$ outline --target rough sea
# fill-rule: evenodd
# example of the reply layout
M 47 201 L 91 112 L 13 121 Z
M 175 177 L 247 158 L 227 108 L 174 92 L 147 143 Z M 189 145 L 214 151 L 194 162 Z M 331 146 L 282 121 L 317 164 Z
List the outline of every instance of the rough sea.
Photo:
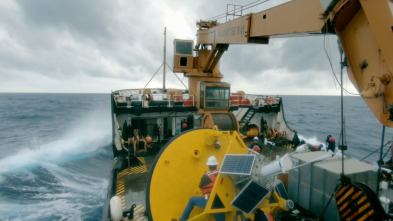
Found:
M 111 119 L 109 94 L 44 94 L 0 93 L 0 220 L 101 220 L 102 209 L 107 192 L 108 181 L 111 164 Z M 297 131 L 301 138 L 312 144 L 324 143 L 327 135 L 331 135 L 339 141 L 341 127 L 340 96 L 283 96 L 285 118 L 289 127 Z M 347 155 L 360 159 L 374 152 L 366 161 L 376 164 L 379 157 L 379 149 L 381 145 L 382 126 L 377 120 L 360 97 L 344 97 L 345 111 Z M 386 128 L 384 144 L 393 139 L 393 132 L 391 128 Z M 390 152 L 385 156 L 385 161 L 390 158 Z M 383 154 L 388 150 L 390 145 L 386 145 Z

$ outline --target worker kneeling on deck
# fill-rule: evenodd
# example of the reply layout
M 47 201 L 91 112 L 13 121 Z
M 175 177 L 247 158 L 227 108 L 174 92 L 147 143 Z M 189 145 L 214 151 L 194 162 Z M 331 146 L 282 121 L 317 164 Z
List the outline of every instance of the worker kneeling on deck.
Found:
M 217 158 L 213 156 L 209 156 L 207 163 L 208 168 L 209 166 L 209 171 L 204 174 L 201 179 L 199 186 L 199 188 L 201 188 L 203 196 L 199 197 L 195 196 L 190 198 L 190 199 L 180 219 L 180 221 L 184 221 L 188 219 L 190 214 L 194 207 L 195 206 L 197 206 L 203 209 L 205 208 L 210 195 L 212 191 L 217 177 L 219 172 L 217 168 L 218 164 Z M 225 214 L 221 213 L 222 214 L 214 214 L 215 219 L 218 221 L 224 221 L 225 219 Z
M 269 140 L 277 140 L 281 138 L 282 136 L 282 132 L 280 130 L 272 128 L 273 127 L 270 127 L 266 124 L 264 124 L 263 126 L 264 130 L 263 128 L 264 133 L 263 131 L 264 138 L 268 139 Z

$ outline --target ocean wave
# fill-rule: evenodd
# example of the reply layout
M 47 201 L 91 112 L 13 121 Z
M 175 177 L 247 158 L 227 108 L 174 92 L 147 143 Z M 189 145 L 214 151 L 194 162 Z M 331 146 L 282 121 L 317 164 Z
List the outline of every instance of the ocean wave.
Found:
M 103 146 L 110 144 L 111 140 L 110 121 L 102 120 L 101 115 L 99 114 L 90 113 L 88 116 L 79 118 L 74 124 L 73 128 L 68 131 L 63 133 L 61 137 L 51 142 L 40 144 L 34 148 L 28 147 L 29 146 L 16 148 L 16 152 L 14 155 L 6 157 L 0 160 L 0 175 L 4 173 L 26 167 L 33 167 L 47 162 L 54 163 L 60 163 L 75 159 L 79 157 L 83 157 L 83 154 L 91 153 Z
M 5 220 L 99 220 L 100 217 L 96 217 L 96 214 L 101 214 L 104 199 L 106 195 L 108 183 L 107 178 L 95 176 L 86 171 L 82 171 L 77 168 L 87 161 L 92 162 L 97 157 L 95 154 L 86 158 L 73 161 L 76 167 L 70 167 L 47 162 L 42 163 L 33 169 L 29 169 L 25 168 L 18 171 L 10 172 L 3 174 L 0 184 L 0 219 Z M 105 171 L 109 171 L 110 165 L 110 157 L 108 157 L 106 163 L 102 160 L 101 164 L 94 165 L 96 170 Z M 98 149 L 95 153 L 101 155 Z

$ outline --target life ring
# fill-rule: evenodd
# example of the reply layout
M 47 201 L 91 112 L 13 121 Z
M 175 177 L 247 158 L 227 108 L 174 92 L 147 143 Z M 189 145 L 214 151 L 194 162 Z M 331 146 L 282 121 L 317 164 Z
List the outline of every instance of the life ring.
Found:
M 270 96 L 268 97 L 267 98 L 265 101 L 268 105 L 272 106 L 275 102 L 274 98 Z

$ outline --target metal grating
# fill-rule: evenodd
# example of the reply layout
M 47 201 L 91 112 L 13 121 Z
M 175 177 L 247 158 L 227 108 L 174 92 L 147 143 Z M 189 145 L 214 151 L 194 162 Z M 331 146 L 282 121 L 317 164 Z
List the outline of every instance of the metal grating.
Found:
M 235 198 L 231 203 L 231 205 L 240 210 L 248 214 L 249 214 L 263 201 L 270 191 L 269 190 L 258 183 L 252 180 L 242 189 L 242 190 Z
M 251 175 L 255 160 L 255 155 L 253 154 L 226 154 L 224 158 L 222 165 L 220 169 L 220 173 L 224 174 L 239 175 Z

